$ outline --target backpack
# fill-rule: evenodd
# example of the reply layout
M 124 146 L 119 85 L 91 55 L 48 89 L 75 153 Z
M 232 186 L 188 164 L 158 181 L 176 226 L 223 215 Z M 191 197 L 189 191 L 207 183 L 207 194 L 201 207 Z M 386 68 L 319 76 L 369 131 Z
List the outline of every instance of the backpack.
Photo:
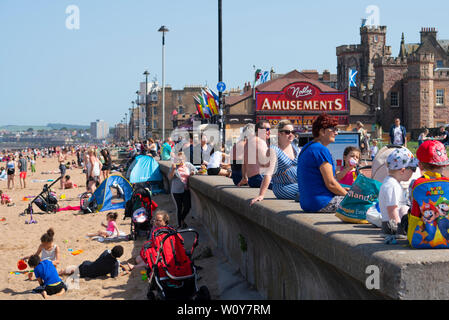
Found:
M 168 226 L 153 229 L 151 239 L 144 243 L 141 254 L 149 267 L 152 268 L 156 263 L 157 256 L 162 245 L 162 250 L 159 257 L 159 260 L 156 266 L 156 270 L 152 270 L 162 279 L 168 276 L 181 277 L 189 276 L 193 274 L 192 263 L 186 252 L 184 245 L 184 240 L 180 234 L 176 232 L 176 230 Z M 166 238 L 163 243 L 164 238 Z
M 449 209 L 449 178 L 438 176 L 432 178 L 425 174 L 424 176 L 418 179 L 413 183 L 411 191 L 412 199 L 412 208 L 408 218 L 408 222 L 407 237 L 411 247 L 421 249 L 449 249 L 449 221 L 448 217 Z

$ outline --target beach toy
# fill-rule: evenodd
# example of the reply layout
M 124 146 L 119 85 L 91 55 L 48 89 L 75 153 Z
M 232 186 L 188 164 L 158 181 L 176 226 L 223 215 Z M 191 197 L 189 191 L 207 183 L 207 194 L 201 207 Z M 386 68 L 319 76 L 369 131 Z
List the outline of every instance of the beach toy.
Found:
M 82 250 L 76 250 L 71 253 L 73 255 L 78 255 L 82 253 L 84 251 Z
M 6 221 L 6 218 L 4 217 L 0 219 L 0 221 Z
M 142 275 L 142 280 L 144 281 L 148 280 L 148 276 L 145 274 L 146 275 Z
M 24 270 L 28 267 L 27 263 L 23 260 L 19 260 L 17 264 L 18 269 L 22 271 L 23 270 Z
M 28 198 L 27 197 L 23 197 L 22 201 L 28 201 Z
M 60 197 L 61 201 L 62 200 L 66 198 L 66 195 L 65 194 L 61 194 Z

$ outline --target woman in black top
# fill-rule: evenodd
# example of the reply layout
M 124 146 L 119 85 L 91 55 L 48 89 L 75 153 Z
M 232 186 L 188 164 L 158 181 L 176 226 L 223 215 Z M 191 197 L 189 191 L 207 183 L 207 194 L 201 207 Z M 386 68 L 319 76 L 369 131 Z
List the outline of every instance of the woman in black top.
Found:
M 104 180 L 107 179 L 110 173 L 110 171 L 112 167 L 112 162 L 108 149 L 102 149 L 101 152 L 100 152 L 104 160 L 104 163 L 102 167 L 103 178 Z

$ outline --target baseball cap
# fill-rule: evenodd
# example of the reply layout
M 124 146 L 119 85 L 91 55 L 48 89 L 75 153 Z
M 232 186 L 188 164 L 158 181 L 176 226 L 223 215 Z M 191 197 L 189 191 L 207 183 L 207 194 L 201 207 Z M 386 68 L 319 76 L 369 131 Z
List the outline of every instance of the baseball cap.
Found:
M 449 165 L 449 161 L 444 144 L 439 141 L 433 140 L 427 140 L 422 143 L 419 147 L 416 153 L 417 157 L 420 162 L 427 163 L 439 166 L 444 166 Z
M 399 170 L 403 168 L 416 168 L 418 165 L 418 161 L 413 155 L 407 148 L 402 147 L 396 149 L 388 156 L 387 161 L 387 165 L 389 169 L 394 170 Z

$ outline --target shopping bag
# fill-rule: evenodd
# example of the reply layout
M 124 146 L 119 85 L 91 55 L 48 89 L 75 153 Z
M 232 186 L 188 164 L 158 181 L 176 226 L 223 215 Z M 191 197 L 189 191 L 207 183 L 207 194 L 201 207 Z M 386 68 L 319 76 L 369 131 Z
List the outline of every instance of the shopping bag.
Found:
M 360 173 L 348 192 L 340 204 L 337 210 L 336 215 L 338 218 L 345 222 L 360 224 L 367 224 L 371 223 L 367 219 L 366 214 L 369 209 L 378 202 L 378 197 L 381 185 L 379 181 L 369 178 Z

